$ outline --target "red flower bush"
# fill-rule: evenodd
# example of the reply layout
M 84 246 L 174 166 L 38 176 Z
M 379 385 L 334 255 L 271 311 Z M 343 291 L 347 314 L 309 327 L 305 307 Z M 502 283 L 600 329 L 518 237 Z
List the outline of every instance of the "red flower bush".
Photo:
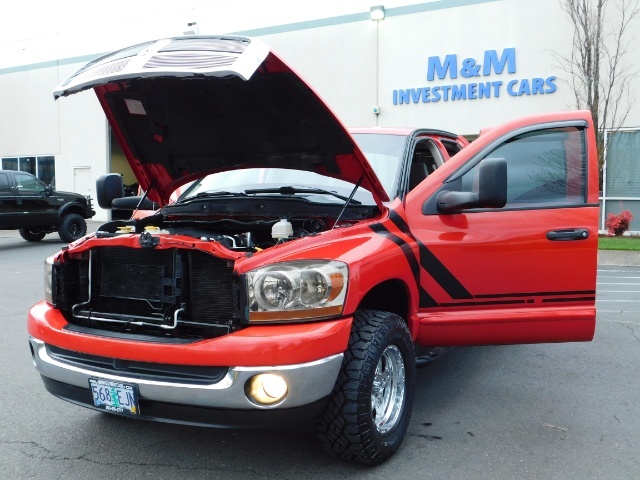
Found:
M 625 210 L 617 215 L 613 214 L 609 214 L 605 223 L 606 228 L 607 227 L 609 236 L 620 236 L 624 234 L 630 227 L 630 222 L 633 218 L 633 216 L 629 210 Z

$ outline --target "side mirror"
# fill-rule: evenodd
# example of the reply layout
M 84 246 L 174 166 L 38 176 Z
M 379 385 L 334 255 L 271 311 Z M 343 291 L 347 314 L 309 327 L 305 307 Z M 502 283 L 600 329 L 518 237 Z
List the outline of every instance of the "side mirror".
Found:
M 492 159 L 487 159 L 483 160 L 480 166 L 479 176 L 479 194 L 480 208 L 501 208 L 505 206 L 507 202 L 507 161 L 503 158 L 496 158 Z
M 54 192 L 55 191 L 52 185 L 47 185 L 45 186 L 45 190 L 44 192 L 45 196 L 51 196 Z
M 111 209 L 113 200 L 121 198 L 124 196 L 124 190 L 121 174 L 106 174 L 98 177 L 96 181 L 96 193 L 98 204 L 102 209 Z
M 478 189 L 478 193 L 470 192 L 448 191 L 442 191 L 437 198 L 437 210 L 442 213 L 454 213 L 464 209 L 477 208 L 501 208 L 505 206 L 507 202 L 507 164 L 505 159 L 501 158 L 486 159 L 481 162 L 478 173 L 479 177 Z
M 115 210 L 155 210 L 159 208 L 158 204 L 153 202 L 146 197 L 138 196 L 133 196 L 129 197 L 125 197 L 113 199 L 111 203 L 111 208 Z

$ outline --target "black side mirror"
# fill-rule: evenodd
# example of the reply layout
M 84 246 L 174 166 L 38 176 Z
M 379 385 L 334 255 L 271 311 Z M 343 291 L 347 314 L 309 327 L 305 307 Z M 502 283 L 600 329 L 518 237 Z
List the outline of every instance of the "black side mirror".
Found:
M 507 202 L 507 164 L 505 158 L 495 158 L 493 159 L 486 159 L 481 162 L 479 174 L 479 196 L 480 208 L 501 208 L 505 206 Z
M 507 202 L 507 164 L 505 159 L 501 158 L 485 159 L 480 164 L 478 175 L 479 175 L 478 193 L 470 192 L 451 191 L 443 190 L 437 197 L 437 210 L 442 213 L 454 213 L 465 209 L 476 208 L 501 208 L 505 206 Z
M 117 210 L 121 209 L 122 210 L 155 210 L 159 208 L 158 204 L 153 202 L 146 197 L 138 196 L 133 196 L 129 197 L 125 197 L 113 199 L 111 206 L 112 209 Z
M 52 185 L 46 185 L 45 188 L 44 192 L 45 196 L 50 196 L 54 193 L 54 189 Z
M 105 174 L 98 177 L 96 181 L 96 195 L 99 206 L 104 209 L 111 209 L 113 200 L 124 196 L 124 190 L 121 174 Z

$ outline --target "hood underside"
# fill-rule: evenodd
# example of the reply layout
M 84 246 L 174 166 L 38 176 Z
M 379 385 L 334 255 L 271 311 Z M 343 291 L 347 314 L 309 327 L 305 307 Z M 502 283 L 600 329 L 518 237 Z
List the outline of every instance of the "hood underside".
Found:
M 388 198 L 381 184 L 354 141 L 332 112 L 307 84 L 261 42 L 243 37 L 186 37 L 160 40 L 118 51 L 93 61 L 64 82 L 54 93 L 55 98 L 94 88 L 111 126 L 142 188 L 148 191 L 151 199 L 165 205 L 172 192 L 182 184 L 210 173 L 250 167 L 285 168 L 310 171 L 361 185 L 371 192 L 379 205 Z

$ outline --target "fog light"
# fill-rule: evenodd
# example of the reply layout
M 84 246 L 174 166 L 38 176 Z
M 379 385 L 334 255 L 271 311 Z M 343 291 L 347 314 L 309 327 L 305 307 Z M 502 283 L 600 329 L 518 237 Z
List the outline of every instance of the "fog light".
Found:
M 287 394 L 288 388 L 285 380 L 278 375 L 272 374 L 259 374 L 249 379 L 245 386 L 245 392 L 247 396 L 252 402 L 263 405 L 271 405 L 282 401 Z

